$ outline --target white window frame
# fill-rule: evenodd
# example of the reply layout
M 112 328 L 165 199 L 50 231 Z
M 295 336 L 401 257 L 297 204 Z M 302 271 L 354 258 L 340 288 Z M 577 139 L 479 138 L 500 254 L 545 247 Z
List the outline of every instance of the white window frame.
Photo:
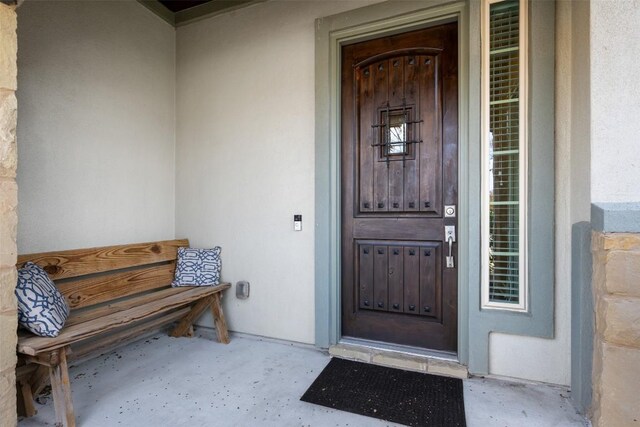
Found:
M 482 7 L 482 26 L 481 31 L 482 53 L 482 101 L 481 106 L 482 134 L 481 143 L 482 147 L 481 196 L 481 267 L 482 271 L 481 282 L 481 308 L 526 312 L 528 308 L 528 246 L 527 231 L 528 217 L 527 213 L 528 187 L 528 140 L 527 112 L 528 94 L 528 23 L 527 16 L 528 0 L 519 0 L 519 157 L 519 303 L 509 303 L 490 301 L 489 296 L 490 273 L 489 262 L 490 209 L 489 202 L 489 148 L 490 114 L 489 102 L 490 97 L 489 62 L 489 31 L 490 5 L 506 0 L 483 0 Z

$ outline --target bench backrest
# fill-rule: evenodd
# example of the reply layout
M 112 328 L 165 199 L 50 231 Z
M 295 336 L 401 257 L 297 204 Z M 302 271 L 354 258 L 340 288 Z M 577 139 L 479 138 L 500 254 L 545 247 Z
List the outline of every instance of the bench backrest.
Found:
M 19 255 L 17 264 L 18 268 L 30 261 L 42 267 L 54 281 L 61 292 L 66 298 L 72 310 L 104 303 L 128 296 L 169 287 L 173 279 L 178 247 L 189 247 L 188 239 L 173 240 L 53 252 Z

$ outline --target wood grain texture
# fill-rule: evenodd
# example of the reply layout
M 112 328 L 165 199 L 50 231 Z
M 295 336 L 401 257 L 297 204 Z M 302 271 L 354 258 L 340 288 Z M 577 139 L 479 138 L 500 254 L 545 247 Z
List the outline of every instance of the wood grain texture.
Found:
M 406 162 L 396 160 L 387 163 L 388 176 L 389 211 L 402 212 L 404 205 L 404 174 L 406 167 Z M 396 58 L 385 61 L 389 70 L 388 91 L 388 99 L 391 106 L 397 107 L 403 105 L 406 101 L 404 90 L 405 83 L 404 74 L 404 58 Z M 405 139 L 410 141 L 409 132 L 411 127 L 407 126 Z M 391 147 L 382 147 L 388 150 Z M 408 144 L 407 148 L 411 148 Z
M 47 366 L 41 365 L 37 365 L 37 369 L 29 379 L 29 383 L 31 386 L 31 392 L 33 396 L 38 396 L 49 383 L 49 370 Z
M 373 99 L 374 89 L 373 66 L 368 66 L 362 69 L 358 69 L 354 76 L 357 87 L 355 88 L 351 85 L 343 85 L 343 91 L 351 93 L 356 92 L 359 94 L 354 101 L 350 95 L 348 101 L 358 104 L 352 108 L 354 115 L 359 113 L 361 121 L 368 121 L 369 126 L 365 125 L 359 126 L 356 131 L 354 125 L 344 130 L 343 138 L 351 138 L 358 133 L 358 146 L 352 148 L 344 144 L 343 149 L 351 148 L 348 151 L 343 151 L 343 158 L 357 158 L 362 170 L 366 173 L 365 177 L 360 176 L 351 178 L 349 184 L 353 185 L 353 190 L 359 187 L 359 201 L 358 205 L 361 212 L 373 212 L 375 203 L 373 183 L 372 179 L 365 179 L 373 175 L 375 160 L 375 151 L 370 149 L 372 144 L 379 143 L 380 135 L 379 129 L 374 130 L 371 126 L 378 116 Z M 351 177 L 352 170 L 344 170 L 345 177 Z M 357 120 L 354 116 L 348 118 L 355 124 Z M 358 183 L 351 182 L 354 178 Z
M 441 307 L 441 275 L 440 266 L 442 263 L 440 254 L 441 252 L 441 246 L 437 244 L 430 244 L 420 249 L 420 301 L 419 312 L 422 315 L 438 318 Z
M 419 161 L 420 159 L 419 179 L 420 211 L 440 215 L 441 211 L 443 178 L 442 169 L 442 104 L 441 100 L 442 92 L 442 82 L 439 57 L 438 55 L 426 62 L 430 58 L 422 57 L 417 58 L 422 64 L 421 78 L 429 84 L 420 85 L 419 92 L 420 106 L 423 122 L 421 126 L 423 143 L 421 143 Z
M 72 309 L 76 309 L 90 306 L 151 290 L 170 286 L 174 276 L 175 262 L 124 272 L 66 282 L 57 285 L 58 289 L 64 295 Z
M 404 248 L 400 246 L 391 246 L 389 249 L 389 268 L 388 272 L 389 276 L 388 282 L 389 292 L 388 311 L 402 312 L 404 307 L 404 288 Z
M 383 147 L 372 147 L 370 143 L 366 149 L 374 152 L 373 174 L 368 178 L 372 180 L 373 188 L 374 205 L 373 207 L 375 212 L 387 212 L 389 208 L 389 168 L 382 155 L 383 151 Z M 371 118 L 363 117 L 360 126 L 370 128 L 381 121 L 383 115 L 382 110 L 385 109 L 388 103 L 388 82 L 389 78 L 388 73 L 387 61 L 372 65 L 374 79 L 373 95 L 372 98 L 374 115 Z M 362 171 L 360 175 L 365 179 L 364 176 L 367 171 Z
M 419 282 L 420 248 L 416 246 L 404 248 L 404 264 L 403 268 L 405 273 L 404 280 L 404 286 L 403 290 L 404 294 L 404 312 L 408 314 L 417 314 L 419 311 Z
M 74 348 L 73 357 L 69 360 L 75 360 L 80 359 L 90 354 L 94 354 L 103 351 L 112 350 L 136 337 L 139 337 L 158 330 L 162 326 L 174 322 L 183 317 L 191 310 L 186 307 L 171 312 L 158 318 L 138 324 L 132 327 L 126 327 L 122 330 L 86 344 L 82 344 Z
M 213 317 L 216 328 L 216 332 L 219 342 L 227 345 L 230 341 L 228 330 L 225 317 L 222 308 L 221 301 L 222 297 L 222 293 L 218 293 L 213 296 L 213 301 L 211 307 Z
M 50 378 L 56 417 L 56 424 L 65 427 L 75 427 L 75 418 L 73 408 L 69 376 L 65 348 L 59 349 L 60 364 L 50 367 Z
M 204 297 L 227 289 L 231 286 L 227 284 L 214 287 L 204 287 L 190 288 L 186 291 L 178 294 L 174 294 L 162 299 L 153 301 L 105 316 L 96 318 L 70 327 L 65 327 L 59 335 L 53 338 L 37 337 L 29 337 L 18 342 L 18 351 L 30 355 L 35 355 L 39 353 L 59 348 L 103 333 L 110 330 L 157 315 L 164 313 L 173 309 L 187 305 Z
M 117 312 L 126 310 L 134 307 L 143 305 L 153 301 L 165 298 L 168 296 L 185 292 L 190 288 L 184 287 L 178 287 L 174 288 L 167 288 L 150 293 L 136 296 L 109 304 L 103 305 L 99 307 L 92 307 L 82 310 L 72 310 L 70 315 L 65 324 L 65 328 L 89 321 L 99 317 L 107 316 Z M 34 336 L 30 334 L 26 334 L 23 336 L 19 336 L 19 342 L 23 339 Z
M 59 358 L 59 349 L 54 349 L 54 350 L 43 352 L 36 355 L 24 355 L 24 360 L 28 363 L 38 364 L 44 366 L 49 367 L 56 366 L 60 363 Z
M 380 246 L 376 245 L 374 248 L 374 293 L 373 310 L 387 311 L 388 307 L 388 256 L 387 254 L 388 246 Z
M 359 274 L 357 283 L 359 288 L 359 309 L 368 309 L 373 308 L 374 304 L 374 250 L 372 245 L 358 245 L 359 261 Z M 351 311 L 355 311 L 354 307 Z
M 420 98 L 420 77 L 422 74 L 422 64 L 420 60 L 416 61 L 414 57 L 404 57 L 403 61 L 405 68 L 405 100 L 407 105 L 414 106 L 412 120 L 422 117 Z M 414 212 L 420 209 L 419 196 L 419 191 L 420 187 L 419 176 L 420 169 L 418 164 L 414 161 L 405 162 L 404 179 L 404 212 Z M 408 129 L 414 132 L 410 135 L 410 139 L 417 139 L 422 137 L 421 128 L 423 124 L 417 124 L 413 127 Z M 421 143 L 413 144 L 409 148 L 414 158 L 420 158 L 421 148 Z
M 213 297 L 207 297 L 199 300 L 191 309 L 181 320 L 175 328 L 171 331 L 170 335 L 173 337 L 178 337 L 185 336 L 189 331 L 194 321 L 210 306 L 213 301 Z
M 19 400 L 21 404 L 23 411 L 23 415 L 26 417 L 30 417 L 34 416 L 37 412 L 34 404 L 34 400 L 31 387 L 27 380 L 18 380 L 17 383 L 19 391 Z
M 188 247 L 189 243 L 187 239 L 174 240 L 92 248 L 33 254 L 19 255 L 17 266 L 22 266 L 25 262 L 30 261 L 40 266 L 48 273 L 52 280 L 56 280 L 121 269 L 175 260 L 177 256 L 177 247 Z

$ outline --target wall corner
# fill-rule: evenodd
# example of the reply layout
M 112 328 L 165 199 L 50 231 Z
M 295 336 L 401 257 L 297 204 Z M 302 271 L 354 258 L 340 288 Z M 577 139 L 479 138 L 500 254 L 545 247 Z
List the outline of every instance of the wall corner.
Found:
M 17 19 L 15 5 L 7 5 L 4 1 L 0 5 L 0 344 L 0 419 L 3 425 L 17 425 L 15 375 L 17 335 L 17 303 L 15 298 L 17 249 L 16 241 L 17 227 L 17 185 L 15 180 L 17 163 L 16 137 L 17 115 L 17 102 L 15 94 L 17 87 Z

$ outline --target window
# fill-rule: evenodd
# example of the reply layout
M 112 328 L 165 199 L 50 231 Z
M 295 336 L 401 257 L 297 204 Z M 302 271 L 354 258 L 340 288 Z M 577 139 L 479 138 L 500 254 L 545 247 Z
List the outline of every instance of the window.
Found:
M 389 114 L 388 135 L 387 155 L 399 155 L 406 154 L 406 143 L 407 139 L 406 124 L 406 117 L 404 113 L 398 114 Z
M 483 96 L 482 101 L 482 176 L 482 307 L 516 310 L 522 311 L 527 310 L 527 266 L 526 205 L 527 195 L 526 86 L 526 0 L 484 0 L 482 51 L 483 56 L 482 79 Z

